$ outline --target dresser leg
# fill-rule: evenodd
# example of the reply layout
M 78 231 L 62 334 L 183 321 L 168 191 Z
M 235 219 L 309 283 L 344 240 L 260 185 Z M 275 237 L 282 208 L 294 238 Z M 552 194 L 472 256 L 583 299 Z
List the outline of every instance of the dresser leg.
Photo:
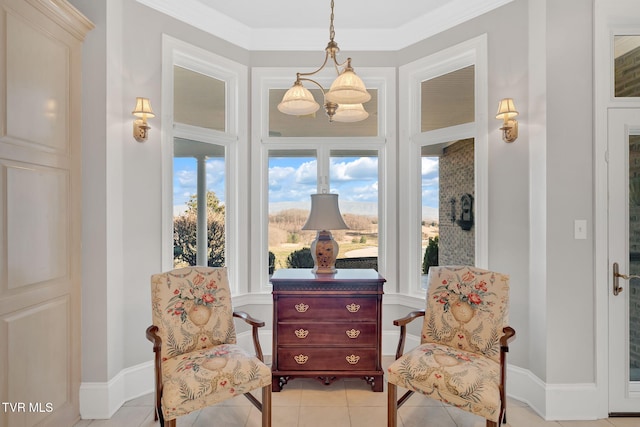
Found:
M 384 384 L 384 380 L 382 375 L 378 376 L 374 376 L 373 378 L 372 389 L 374 392 L 383 392 Z
M 282 386 L 280 382 L 280 377 L 278 376 L 273 376 L 272 379 L 272 392 L 279 392 L 282 390 Z

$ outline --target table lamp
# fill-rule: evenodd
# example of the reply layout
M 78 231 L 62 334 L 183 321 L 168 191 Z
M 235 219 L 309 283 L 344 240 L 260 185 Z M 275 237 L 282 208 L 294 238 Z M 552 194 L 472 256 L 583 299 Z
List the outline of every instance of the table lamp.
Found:
M 331 274 L 336 272 L 335 263 L 339 250 L 338 244 L 333 238 L 330 230 L 347 229 L 349 228 L 344 221 L 341 215 L 338 204 L 338 194 L 311 194 L 311 208 L 308 219 L 301 230 L 318 230 L 317 235 L 311 246 L 311 252 L 314 263 L 314 267 L 312 271 L 319 274 Z

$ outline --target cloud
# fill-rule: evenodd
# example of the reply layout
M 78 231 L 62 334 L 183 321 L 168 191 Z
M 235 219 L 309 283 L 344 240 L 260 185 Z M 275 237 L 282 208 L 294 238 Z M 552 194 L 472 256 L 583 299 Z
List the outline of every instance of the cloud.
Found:
M 296 169 L 295 176 L 295 182 L 299 184 L 311 184 L 316 185 L 317 177 L 317 160 L 312 161 L 304 162 Z
M 439 168 L 439 157 L 421 157 L 421 172 L 423 176 L 432 174 L 438 172 Z
M 308 199 L 310 194 L 315 193 L 316 187 L 316 182 L 315 161 L 310 162 L 304 162 L 297 167 L 289 166 L 273 166 L 268 169 L 269 191 L 269 202 L 295 201 Z
M 378 177 L 378 157 L 360 157 L 350 161 L 339 161 L 334 158 L 332 159 L 330 168 L 331 172 L 331 181 L 337 181 L 366 180 L 377 179 Z

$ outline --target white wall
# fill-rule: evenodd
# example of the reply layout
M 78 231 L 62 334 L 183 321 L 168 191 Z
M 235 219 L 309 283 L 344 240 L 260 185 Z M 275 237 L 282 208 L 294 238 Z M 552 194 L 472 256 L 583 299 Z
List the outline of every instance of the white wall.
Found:
M 578 384 L 594 382 L 594 328 L 592 220 L 592 76 L 592 0 L 531 0 L 544 5 L 530 13 L 529 0 L 516 0 L 496 10 L 398 52 L 349 52 L 361 66 L 399 66 L 487 32 L 489 59 L 489 267 L 511 275 L 511 323 L 518 331 L 508 361 L 546 383 Z M 84 44 L 83 109 L 83 209 L 83 383 L 107 383 L 125 370 L 147 362 L 152 358 L 151 346 L 143 336 L 150 321 L 149 275 L 161 270 L 161 121 L 161 33 L 165 33 L 249 66 L 314 66 L 321 59 L 323 43 L 316 52 L 305 54 L 248 52 L 130 0 L 70 0 L 97 25 Z M 503 97 L 513 97 L 519 110 L 520 138 L 510 145 L 501 140 L 498 121 L 491 114 Z M 148 142 L 138 143 L 131 137 L 131 110 L 136 96 L 149 97 L 156 112 Z M 545 162 L 535 173 L 544 175 L 543 189 L 530 198 L 539 183 L 530 181 L 530 160 Z M 588 220 L 588 240 L 573 240 L 573 219 Z M 532 24 L 547 27 L 547 42 L 528 39 Z M 530 62 L 530 44 L 547 64 L 543 70 Z M 532 230 L 543 232 L 547 244 L 532 244 L 537 235 Z M 549 125 L 534 123 L 529 109 Z M 535 90 L 535 99 L 530 98 L 530 90 Z M 542 151 L 535 144 L 545 144 Z
M 547 311 L 548 315 L 547 350 L 547 383 L 594 383 L 595 350 L 594 306 L 593 194 L 593 2 L 589 0 L 567 0 L 561 2 L 547 1 L 547 177 Z M 587 219 L 587 240 L 573 239 L 574 219 Z

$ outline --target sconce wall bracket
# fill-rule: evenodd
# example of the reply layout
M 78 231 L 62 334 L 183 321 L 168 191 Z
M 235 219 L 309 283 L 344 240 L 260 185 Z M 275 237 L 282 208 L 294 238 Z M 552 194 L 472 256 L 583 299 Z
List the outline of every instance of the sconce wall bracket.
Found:
M 518 121 L 514 119 L 510 119 L 499 129 L 502 130 L 502 139 L 506 142 L 510 143 L 515 141 L 518 137 Z
M 138 142 L 145 142 L 148 137 L 148 131 L 151 127 L 142 119 L 138 119 L 133 121 L 133 133 L 134 139 Z

